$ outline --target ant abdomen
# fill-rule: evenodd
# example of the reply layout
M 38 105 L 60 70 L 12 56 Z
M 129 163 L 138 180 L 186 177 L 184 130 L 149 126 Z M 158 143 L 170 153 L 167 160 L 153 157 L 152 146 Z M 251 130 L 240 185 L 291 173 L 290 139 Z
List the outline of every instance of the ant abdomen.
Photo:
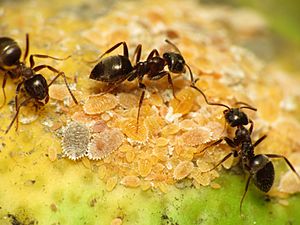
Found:
M 117 56 L 112 56 L 105 58 L 98 63 L 92 70 L 89 78 L 95 80 L 104 82 L 113 83 L 118 81 L 124 77 L 124 75 L 129 74 L 133 69 L 132 65 L 130 61 L 127 57 L 120 55 L 115 55 Z
M 267 156 L 260 154 L 254 157 L 250 162 L 250 173 L 252 177 L 253 181 L 257 188 L 264 192 L 268 192 L 271 188 L 274 182 L 275 172 L 273 164 L 269 159 Z
M 19 62 L 21 55 L 21 50 L 17 43 L 13 39 L 6 37 L 1 37 L 0 40 L 0 66 L 4 67 L 10 67 L 15 65 Z

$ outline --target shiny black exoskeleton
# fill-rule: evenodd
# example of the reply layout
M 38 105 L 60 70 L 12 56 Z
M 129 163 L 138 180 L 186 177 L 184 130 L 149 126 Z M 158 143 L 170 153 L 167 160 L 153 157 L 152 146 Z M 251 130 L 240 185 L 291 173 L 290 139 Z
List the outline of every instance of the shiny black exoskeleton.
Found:
M 49 58 L 57 60 L 65 60 L 45 55 L 37 54 L 33 54 L 29 56 L 30 67 L 26 66 L 25 62 L 28 55 L 29 49 L 29 36 L 30 35 L 26 34 L 26 45 L 25 52 L 23 57 L 23 61 L 20 61 L 21 55 L 21 50 L 17 43 L 13 39 L 6 37 L 0 37 L 0 70 L 4 72 L 4 76 L 2 86 L 2 88 L 4 99 L 3 103 L 1 107 L 5 104 L 6 100 L 5 87 L 7 78 L 9 76 L 13 79 L 17 80 L 17 86 L 16 90 L 15 103 L 16 113 L 13 119 L 5 132 L 6 133 L 8 132 L 15 121 L 17 120 L 20 108 L 25 105 L 32 100 L 38 105 L 43 105 L 47 103 L 49 99 L 49 94 L 48 92 L 49 88 L 58 77 L 62 76 L 70 94 L 74 102 L 78 104 L 77 100 L 72 93 L 67 83 L 65 74 L 59 71 L 53 67 L 48 65 L 41 65 L 35 66 L 34 57 L 39 58 Z M 57 74 L 53 80 L 48 84 L 45 78 L 41 74 L 37 74 L 37 72 L 45 68 Z M 19 104 L 18 101 L 18 95 L 22 89 L 27 97 L 24 101 Z
M 17 43 L 12 39 L 8 37 L 0 37 L 0 65 L 3 69 L 8 68 L 17 64 L 18 63 L 21 56 L 21 50 Z
M 161 57 L 156 49 L 152 50 L 145 61 L 140 61 L 142 46 L 138 45 L 135 50 L 133 59 L 136 56 L 135 64 L 133 65 L 129 59 L 128 48 L 126 42 L 121 42 L 116 44 L 105 52 L 94 62 L 98 61 L 107 54 L 113 51 L 120 46 L 123 45 L 123 55 L 118 55 L 110 56 L 100 61 L 92 70 L 89 77 L 91 79 L 108 83 L 108 89 L 105 91 L 108 92 L 112 90 L 125 80 L 132 81 L 138 78 L 139 87 L 143 89 L 139 103 L 137 119 L 137 129 L 140 112 L 140 110 L 144 97 L 146 88 L 142 81 L 144 76 L 147 76 L 151 80 L 158 80 L 167 75 L 169 84 L 172 88 L 174 97 L 175 97 L 174 89 L 171 77 L 169 72 L 176 73 L 184 73 L 186 66 L 190 72 L 191 82 L 194 83 L 193 76 L 191 70 L 180 53 L 177 47 L 173 43 L 168 40 L 165 41 L 172 46 L 177 52 L 165 52 L 162 57 Z M 168 71 L 164 70 L 167 65 Z
M 286 157 L 282 155 L 274 154 L 261 154 L 255 155 L 254 150 L 256 146 L 264 140 L 267 136 L 265 135 L 258 139 L 254 144 L 252 143 L 251 134 L 253 130 L 253 122 L 248 130 L 242 125 L 238 125 L 233 139 L 226 137 L 220 139 L 205 148 L 204 150 L 208 148 L 218 144 L 225 140 L 228 145 L 232 148 L 232 151 L 228 154 L 218 163 L 211 169 L 208 171 L 212 171 L 232 156 L 236 157 L 240 157 L 243 170 L 248 172 L 249 176 L 245 186 L 245 190 L 240 203 L 240 212 L 241 212 L 243 200 L 247 192 L 250 181 L 252 179 L 256 187 L 265 193 L 269 191 L 273 185 L 275 176 L 275 172 L 273 164 L 270 160 L 270 158 L 280 158 L 284 159 L 287 164 L 290 168 L 297 176 L 300 179 L 299 175 Z

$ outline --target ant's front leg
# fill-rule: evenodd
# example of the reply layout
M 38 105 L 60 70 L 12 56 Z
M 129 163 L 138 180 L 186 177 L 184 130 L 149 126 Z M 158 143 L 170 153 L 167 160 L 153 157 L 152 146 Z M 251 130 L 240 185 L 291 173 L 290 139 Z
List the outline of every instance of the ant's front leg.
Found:
M 26 99 L 19 105 L 18 106 L 16 110 L 16 113 L 14 117 L 11 122 L 7 128 L 5 132 L 5 134 L 7 134 L 11 128 L 13 124 L 16 120 L 19 121 L 17 120 L 20 110 L 20 108 L 28 103 L 32 98 L 31 96 L 30 98 Z M 16 129 L 16 131 L 18 127 L 17 125 Z
M 142 104 L 144 99 L 146 87 L 142 82 L 142 81 L 140 78 L 138 85 L 139 83 L 139 88 L 143 89 L 142 90 L 142 92 L 139 102 L 138 109 L 137 118 L 137 122 L 136 133 L 138 133 L 139 123 L 140 112 Z
M 36 72 L 45 68 L 46 68 L 55 73 L 57 73 L 57 75 L 52 79 L 48 85 L 48 87 L 50 87 L 58 77 L 62 76 L 64 80 L 66 86 L 72 98 L 76 105 L 77 103 L 78 105 L 78 102 L 70 89 L 69 85 L 68 85 L 66 77 L 64 72 L 59 72 L 58 70 L 51 66 L 47 65 L 40 65 L 35 67 L 32 69 Z
M 172 88 L 172 92 L 175 99 L 179 101 L 175 94 L 174 84 L 173 83 L 170 73 L 167 71 L 162 71 L 160 72 L 154 76 L 149 77 L 150 80 L 158 80 L 165 76 L 167 76 L 168 79 L 168 83 L 171 88 Z

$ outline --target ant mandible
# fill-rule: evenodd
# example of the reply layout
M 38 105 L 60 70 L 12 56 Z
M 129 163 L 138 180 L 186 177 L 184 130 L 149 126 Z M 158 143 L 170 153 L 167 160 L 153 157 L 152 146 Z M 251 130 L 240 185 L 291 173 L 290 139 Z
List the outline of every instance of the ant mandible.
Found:
M 29 51 L 29 36 L 30 35 L 26 34 L 26 46 L 25 51 L 22 62 L 20 62 L 21 54 L 21 50 L 17 43 L 12 39 L 8 37 L 0 37 L 0 70 L 4 71 L 4 76 L 2 85 L 2 89 L 4 97 L 4 101 L 1 107 L 5 106 L 6 99 L 5 88 L 8 75 L 13 79 L 18 79 L 22 80 L 17 84 L 15 99 L 15 103 L 16 113 L 13 119 L 4 133 L 8 133 L 14 122 L 18 119 L 18 115 L 21 107 L 27 104 L 29 101 L 34 100 L 37 105 L 45 105 L 49 100 L 49 94 L 48 89 L 58 77 L 62 76 L 69 92 L 74 102 L 78 104 L 77 100 L 72 93 L 68 85 L 64 72 L 59 71 L 53 67 L 45 64 L 36 66 L 35 65 L 34 57 L 39 58 L 50 58 L 56 60 L 64 60 L 68 58 L 63 59 L 57 58 L 51 56 L 39 54 L 31 54 L 29 57 L 30 66 L 29 67 L 25 64 Z M 47 82 L 43 75 L 36 73 L 45 68 L 57 74 L 49 84 Z M 29 97 L 20 104 L 18 104 L 18 97 L 20 90 L 24 87 L 25 92 Z
M 132 61 L 136 55 L 136 58 L 134 66 L 129 59 L 128 48 L 126 42 L 120 42 L 115 45 L 102 54 L 98 59 L 91 62 L 96 62 L 103 58 L 105 55 L 110 53 L 123 44 L 123 55 L 116 55 L 105 58 L 98 63 L 92 70 L 89 77 L 91 79 L 108 83 L 108 87 L 105 92 L 111 91 L 125 80 L 132 81 L 137 78 L 139 87 L 143 90 L 139 101 L 137 119 L 137 130 L 138 132 L 138 127 L 140 112 L 145 93 L 146 87 L 142 82 L 145 75 L 151 80 L 158 80 L 166 76 L 167 76 L 169 85 L 172 87 L 173 95 L 176 99 L 173 83 L 169 72 L 180 74 L 186 72 L 185 67 L 187 67 L 189 71 L 192 84 L 195 82 L 190 68 L 186 63 L 178 48 L 169 40 L 164 40 L 176 50 L 176 52 L 165 52 L 162 57 L 161 57 L 156 49 L 152 50 L 145 61 L 140 61 L 142 49 L 142 45 L 140 44 L 136 47 Z M 169 71 L 164 70 L 165 66 L 167 66 Z

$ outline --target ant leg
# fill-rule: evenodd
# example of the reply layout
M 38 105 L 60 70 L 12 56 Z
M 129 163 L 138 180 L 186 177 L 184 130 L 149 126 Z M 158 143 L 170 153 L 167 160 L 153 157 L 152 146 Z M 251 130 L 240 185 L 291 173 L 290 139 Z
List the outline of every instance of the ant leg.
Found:
M 69 92 L 69 93 L 71 96 L 74 102 L 74 103 L 78 105 L 78 101 L 77 100 L 70 89 L 69 85 L 68 85 L 66 77 L 64 72 L 59 72 L 52 80 L 48 85 L 49 88 L 59 76 L 62 76 L 64 80 L 66 86 Z
M 225 139 L 222 138 L 218 140 L 209 145 L 204 148 L 199 152 L 194 154 L 194 156 L 198 156 L 202 153 L 209 148 L 219 144 L 220 143 Z
M 162 71 L 160 72 L 154 76 L 149 77 L 150 80 L 158 80 L 167 75 L 168 79 L 168 83 L 172 89 L 173 95 L 175 99 L 179 101 L 176 96 L 175 93 L 175 91 L 172 79 L 170 73 L 167 71 Z
M 137 64 L 140 60 L 142 48 L 142 46 L 140 43 L 136 48 L 135 50 L 132 58 L 132 63 L 134 60 L 135 55 L 136 55 L 136 59 L 135 64 Z
M 181 53 L 177 46 L 169 40 L 168 39 L 164 40 L 173 47 L 177 52 L 181 54 Z
M 251 176 L 249 176 L 247 180 L 244 192 L 240 202 L 240 216 L 242 212 L 242 207 L 243 201 L 245 197 L 248 190 L 249 184 L 250 184 Z
M 138 133 L 139 123 L 140 112 L 143 100 L 144 100 L 144 98 L 146 87 L 140 80 L 139 82 L 139 88 L 142 88 L 143 89 L 142 92 L 139 102 L 138 109 L 137 118 L 137 122 L 136 133 Z
M 203 97 L 206 103 L 209 105 L 222 106 L 228 109 L 229 111 L 230 109 L 230 107 L 224 104 L 220 103 L 216 103 L 210 102 L 208 101 L 206 96 L 203 91 L 198 88 L 194 85 L 193 84 L 189 86 L 195 89 L 199 92 L 200 92 L 200 93 Z
M 254 124 L 252 120 L 249 120 L 250 125 L 251 123 L 249 130 L 249 134 L 251 135 L 253 130 Z
M 7 74 L 9 73 L 5 72 L 4 75 L 2 85 L 3 99 L 4 97 L 2 105 L 1 104 L 0 109 L 5 105 L 6 101 L 6 96 L 5 89 L 7 78 Z
M 212 168 L 207 171 L 205 171 L 205 173 L 208 172 L 213 171 L 215 169 L 229 158 L 233 155 L 234 155 L 234 152 L 231 152 L 228 154 L 219 162 Z
M 23 61 L 25 64 L 25 61 L 28 55 L 29 51 L 29 35 L 30 34 L 26 33 L 26 43 L 25 52 L 23 57 Z
M 123 55 L 127 58 L 129 57 L 128 48 L 126 42 L 120 42 L 116 44 L 106 51 L 95 60 L 93 61 L 87 61 L 90 63 L 94 63 L 98 61 L 102 58 L 107 54 L 108 54 L 116 49 L 121 45 L 123 45 Z
M 17 112 L 18 106 L 18 98 L 19 92 L 23 83 L 25 82 L 23 81 L 24 82 L 20 82 L 17 86 L 15 94 L 16 94 L 15 97 L 15 108 Z M 18 128 L 18 116 L 16 119 L 16 131 Z
M 190 68 L 187 64 L 184 65 L 188 68 L 190 75 L 190 77 L 192 85 L 196 85 L 195 84 L 194 78 L 192 72 Z
M 18 107 L 16 111 L 16 113 L 13 119 L 7 128 L 5 132 L 5 134 L 7 134 L 11 128 L 13 124 L 16 120 L 18 117 L 20 110 L 20 108 L 28 103 L 32 98 L 33 97 L 31 97 L 27 99 L 22 102 Z
M 30 68 L 33 68 L 35 64 L 34 59 L 34 57 L 39 58 L 48 58 L 56 60 L 58 60 L 62 61 L 67 59 L 71 57 L 70 55 L 64 58 L 58 58 L 47 55 L 39 54 L 33 54 L 29 56 L 31 57 L 29 59 L 30 63 Z
M 160 56 L 158 50 L 157 49 L 153 49 L 149 54 L 147 58 L 147 61 L 154 57 L 154 55 L 159 57 Z
M 200 154 L 209 148 L 219 144 L 224 140 L 225 140 L 228 145 L 233 148 L 236 148 L 237 147 L 233 140 L 231 140 L 231 139 L 227 137 L 224 137 L 220 139 L 207 146 L 199 152 L 195 154 L 196 156 Z
M 47 69 L 48 69 L 53 72 L 55 73 L 59 73 L 59 71 L 53 67 L 52 66 L 43 64 L 44 65 L 35 66 L 37 67 L 31 68 L 35 71 L 33 72 L 37 72 L 41 70 L 46 68 Z
M 253 145 L 254 148 L 262 142 L 267 136 L 268 135 L 264 135 L 258 139 Z
M 78 102 L 75 97 L 71 91 L 67 82 L 67 80 L 64 72 L 59 72 L 58 70 L 51 66 L 47 65 L 40 65 L 35 67 L 32 69 L 36 72 L 42 69 L 46 68 L 55 73 L 57 73 L 57 74 L 53 79 L 48 85 L 48 87 L 52 85 L 52 84 L 59 76 L 63 76 L 65 84 L 72 98 L 76 105 L 77 103 L 78 105 Z
M 291 163 L 285 156 L 276 154 L 265 154 L 267 157 L 272 158 L 283 158 L 290 168 L 296 175 L 298 178 L 299 180 L 300 178 L 300 176 L 295 169 Z
M 168 81 L 168 83 L 171 87 L 172 88 L 173 96 L 175 99 L 179 101 L 180 100 L 176 97 L 175 92 L 174 86 L 173 83 L 171 76 L 169 72 L 165 72 L 167 73 Z

